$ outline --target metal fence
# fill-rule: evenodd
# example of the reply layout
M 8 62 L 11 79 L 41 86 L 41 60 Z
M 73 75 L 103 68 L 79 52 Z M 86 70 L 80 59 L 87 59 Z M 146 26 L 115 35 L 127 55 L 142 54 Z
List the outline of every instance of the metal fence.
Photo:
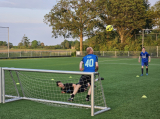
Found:
M 8 52 L 0 52 L 0 58 L 9 58 L 18 57 L 16 58 L 23 57 L 21 58 L 26 57 L 44 57 L 61 56 L 71 56 L 72 51 L 20 51 L 18 52 L 9 52 L 9 57 L 8 56 Z M 98 56 L 107 57 L 138 57 L 140 55 L 141 51 L 94 51 L 94 54 Z M 149 53 L 151 57 L 160 57 L 160 46 L 146 46 L 145 48 L 148 53 Z M 83 56 L 87 55 L 86 51 L 76 51 L 76 56 Z
M 150 55 L 156 57 L 160 57 L 160 46 L 146 46 L 145 48 L 148 53 L 150 53 Z
M 107 57 L 121 57 L 119 56 L 124 57 L 135 56 L 139 56 L 139 55 L 141 51 L 94 51 L 93 55 L 94 54 L 98 56 Z M 83 51 L 76 51 L 76 56 L 83 56 L 87 55 L 87 52 Z
M 21 51 L 19 52 L 9 52 L 9 57 L 8 56 L 8 52 L 0 52 L 0 58 L 10 58 L 17 57 L 17 58 L 20 57 L 38 57 L 53 56 L 71 56 L 71 53 L 73 52 L 69 51 Z
M 94 51 L 93 55 L 94 54 L 98 56 L 107 57 L 138 57 L 140 55 L 141 51 Z M 147 52 L 149 53 L 151 57 L 160 57 L 160 46 L 147 46 L 145 47 Z M 87 52 L 85 51 L 76 51 L 76 56 L 83 56 L 87 55 Z

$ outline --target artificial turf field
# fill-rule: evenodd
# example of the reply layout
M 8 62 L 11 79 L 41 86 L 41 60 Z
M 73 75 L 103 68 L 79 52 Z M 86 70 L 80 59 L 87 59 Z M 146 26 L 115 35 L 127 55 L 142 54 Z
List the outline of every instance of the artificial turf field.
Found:
M 90 109 L 57 107 L 51 106 L 31 101 L 23 100 L 2 104 L 0 104 L 0 119 L 63 119 L 61 118 L 70 119 L 91 119 L 89 118 L 98 119 L 159 119 L 160 117 L 160 69 L 160 59 L 152 59 L 149 65 L 149 75 L 146 77 L 144 68 L 144 76 L 140 77 L 135 77 L 141 74 L 141 66 L 139 62 L 138 64 L 138 59 L 126 58 L 99 58 L 99 72 L 101 76 L 105 78 L 105 79 L 102 83 L 106 100 L 107 106 L 111 107 L 111 110 L 100 114 L 93 117 L 90 116 Z M 41 69 L 59 70 L 74 71 L 79 71 L 79 63 L 82 58 L 78 57 L 66 57 L 64 58 L 46 58 L 24 59 L 18 59 L 0 60 L 0 67 L 11 67 L 20 68 Z M 148 98 L 141 98 L 144 94 Z

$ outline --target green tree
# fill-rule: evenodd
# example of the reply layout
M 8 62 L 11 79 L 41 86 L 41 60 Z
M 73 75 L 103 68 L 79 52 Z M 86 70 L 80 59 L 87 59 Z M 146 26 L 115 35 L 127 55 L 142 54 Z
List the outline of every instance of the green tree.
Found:
M 64 50 L 65 46 L 65 42 L 63 42 L 65 41 L 61 42 L 61 45 Z
M 2 46 L 7 46 L 7 42 L 5 41 L 3 41 Z
M 83 37 L 88 36 L 88 35 L 94 33 L 93 28 L 95 28 L 95 23 L 97 23 L 98 18 L 97 20 L 98 11 L 97 13 L 98 8 L 96 6 L 95 1 L 97 0 L 60 0 L 53 8 L 49 13 L 44 16 L 44 21 L 47 25 L 49 22 L 49 26 L 51 26 L 53 31 L 52 32 L 54 37 L 57 38 L 58 36 L 62 36 L 68 38 L 70 37 L 75 38 L 80 38 L 80 51 L 82 51 L 83 43 Z
M 65 42 L 65 48 L 68 49 L 69 49 L 69 42 L 67 42 L 69 41 Z
M 13 44 L 11 43 L 9 43 L 9 48 L 12 48 L 13 46 Z
M 41 46 L 41 42 L 40 41 L 36 41 L 38 42 L 37 45 L 37 46 Z
M 21 41 L 19 44 L 18 42 L 18 45 L 19 47 L 24 45 L 23 44 Z
M 104 24 L 109 25 L 109 24 L 113 25 L 115 30 L 116 30 L 120 37 L 121 43 L 124 43 L 125 39 L 131 34 L 134 29 L 141 29 L 146 25 L 147 13 L 148 0 L 112 0 L 99 0 L 99 8 L 100 6 L 104 9 L 101 9 L 102 12 L 101 12 L 100 16 Z
M 19 44 L 21 45 L 26 47 L 27 48 L 28 47 L 30 42 L 28 41 L 31 39 L 27 39 L 29 38 L 24 35 L 22 38 L 21 42 Z M 22 45 L 22 44 L 23 44 L 24 45 Z
M 63 49 L 69 49 L 70 47 L 69 41 L 67 40 L 63 40 L 65 41 L 61 42 L 61 45 Z
M 0 46 L 2 46 L 3 42 L 4 41 L 0 41 Z
M 0 46 L 7 46 L 7 42 L 5 41 L 0 41 Z
M 24 35 L 22 38 L 21 42 L 19 43 L 18 44 L 19 48 L 28 48 L 28 47 L 30 44 L 29 40 L 31 39 L 27 39 L 29 38 Z
M 38 44 L 38 41 L 37 40 L 33 40 L 32 42 L 32 46 L 31 44 L 32 48 L 37 48 Z
M 74 41 L 73 43 L 72 41 L 71 46 L 74 47 L 75 45 Z
M 76 40 L 75 43 L 75 49 L 78 50 L 79 50 L 79 48 L 80 44 L 78 40 Z
M 68 41 L 69 43 L 69 48 L 71 48 L 73 41 Z
M 62 48 L 61 45 L 55 45 L 55 49 L 61 49 Z
M 158 1 L 157 1 L 155 5 L 151 7 L 152 15 L 153 15 L 152 18 L 156 27 L 157 25 L 160 29 L 160 0 Z

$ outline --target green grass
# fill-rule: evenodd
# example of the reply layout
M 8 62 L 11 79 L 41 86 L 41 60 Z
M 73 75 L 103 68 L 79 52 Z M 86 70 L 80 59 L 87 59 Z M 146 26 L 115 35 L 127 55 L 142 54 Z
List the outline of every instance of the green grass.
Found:
M 72 108 L 56 107 L 43 104 L 31 101 L 23 100 L 2 104 L 0 104 L 0 119 L 43 119 L 63 119 L 61 118 L 70 119 L 91 119 L 89 118 L 98 119 L 159 119 L 160 115 L 160 94 L 159 96 L 160 88 L 159 86 L 160 82 L 159 78 L 160 76 L 159 70 L 160 64 L 160 59 L 152 59 L 149 68 L 149 75 L 137 78 L 136 75 L 141 75 L 141 68 L 140 64 L 137 59 L 120 58 L 116 59 L 112 58 L 99 58 L 99 74 L 106 79 L 102 83 L 107 105 L 112 108 L 110 111 L 102 113 L 93 117 L 90 116 L 90 109 Z M 82 58 L 76 58 L 69 57 L 71 58 L 47 58 L 35 59 L 18 59 L 0 60 L 0 66 L 3 67 L 28 68 L 35 69 L 44 69 L 74 71 L 78 71 L 79 67 L 79 63 Z M 144 95 L 148 96 L 146 99 L 140 98 Z M 145 69 L 144 72 L 145 75 Z

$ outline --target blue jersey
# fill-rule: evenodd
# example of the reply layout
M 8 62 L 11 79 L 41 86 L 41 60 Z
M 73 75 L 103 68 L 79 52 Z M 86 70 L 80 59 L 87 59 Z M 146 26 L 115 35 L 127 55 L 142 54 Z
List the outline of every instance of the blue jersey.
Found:
M 84 72 L 95 72 L 95 63 L 98 62 L 98 57 L 96 55 L 92 54 L 89 54 L 85 56 L 85 58 L 84 56 L 82 60 L 84 64 Z
M 141 52 L 140 55 L 142 59 L 142 62 L 148 62 L 148 57 L 151 56 L 147 53 L 149 52 L 144 52 L 146 53 Z

